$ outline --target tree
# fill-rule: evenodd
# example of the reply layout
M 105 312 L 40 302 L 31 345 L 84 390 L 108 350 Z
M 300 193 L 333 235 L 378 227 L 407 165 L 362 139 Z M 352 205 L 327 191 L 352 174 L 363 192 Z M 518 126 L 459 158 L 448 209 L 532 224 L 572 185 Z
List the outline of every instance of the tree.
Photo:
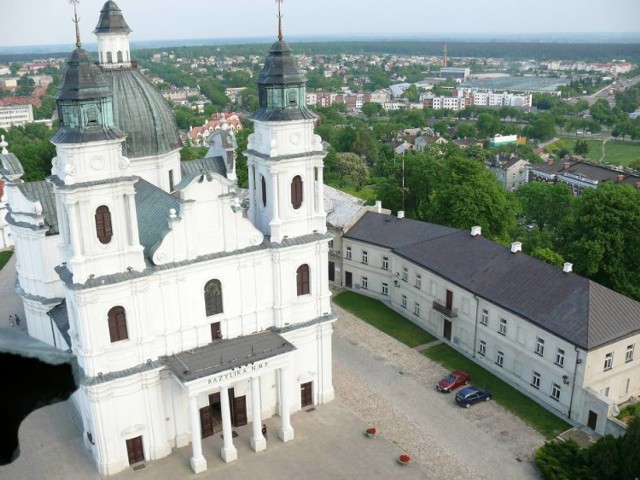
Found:
M 495 240 L 507 240 L 508 232 L 515 222 L 515 209 L 513 204 L 494 176 L 479 162 L 463 158 L 457 158 L 446 162 L 443 177 L 447 179 L 436 190 L 430 203 L 428 211 L 428 219 L 432 222 L 457 228 L 467 229 L 474 225 L 481 225 L 486 236 Z
M 574 154 L 584 156 L 588 154 L 589 150 L 589 146 L 586 140 L 578 140 L 575 142 L 574 149 Z
M 402 97 L 406 99 L 411 102 L 418 102 L 420 94 L 415 84 L 412 84 L 403 92 Z
M 558 226 L 560 220 L 565 217 L 567 211 L 573 199 L 571 192 L 567 185 L 560 183 L 553 185 L 543 182 L 531 182 L 519 187 L 515 194 L 521 205 L 522 209 L 521 217 L 524 224 L 529 225 L 533 225 L 542 231 L 547 230 L 554 231 Z
M 477 134 L 477 130 L 472 124 L 468 123 L 459 123 L 457 127 L 456 134 L 457 138 L 475 138 Z
M 336 153 L 331 172 L 327 172 L 329 176 L 334 173 L 333 177 L 339 179 L 339 186 L 352 186 L 359 190 L 366 184 L 368 177 L 368 169 L 362 157 L 353 153 Z
M 237 154 L 236 161 L 236 174 L 238 181 L 238 186 L 242 188 L 248 188 L 248 174 L 247 159 L 244 153 L 247 149 L 249 135 L 253 133 L 253 128 L 249 127 L 245 127 L 235 134 L 237 146 L 236 153 Z
M 541 140 L 547 140 L 552 138 L 556 135 L 555 118 L 551 113 L 545 112 L 535 116 L 529 125 L 525 128 L 523 132 L 525 136 Z
M 501 126 L 501 122 L 495 116 L 488 113 L 481 113 L 478 117 L 476 123 L 476 127 L 478 132 L 481 137 L 491 137 L 500 131 Z
M 576 272 L 630 297 L 640 300 L 640 191 L 628 185 L 610 183 L 606 182 L 595 189 L 587 189 L 573 201 L 567 217 L 561 228 L 561 236 L 559 244 L 562 248 L 561 252 L 565 258 L 574 263 Z
M 622 480 L 634 480 L 637 478 L 640 471 L 640 455 L 637 454 L 640 452 L 640 417 L 636 417 L 631 420 L 627 426 L 627 431 L 621 442 L 621 455 L 620 455 L 622 464 L 620 470 Z
M 369 118 L 375 115 L 379 115 L 379 114 L 382 110 L 382 106 L 378 103 L 367 102 L 363 104 L 362 108 L 362 112 Z
M 195 147 L 184 145 L 180 151 L 180 158 L 182 161 L 186 161 L 204 158 L 207 152 L 207 147 Z
M 589 460 L 589 464 L 594 473 L 599 480 L 616 480 L 620 478 L 620 469 L 622 457 L 620 456 L 619 443 L 612 435 L 605 435 L 589 448 L 587 454 Z

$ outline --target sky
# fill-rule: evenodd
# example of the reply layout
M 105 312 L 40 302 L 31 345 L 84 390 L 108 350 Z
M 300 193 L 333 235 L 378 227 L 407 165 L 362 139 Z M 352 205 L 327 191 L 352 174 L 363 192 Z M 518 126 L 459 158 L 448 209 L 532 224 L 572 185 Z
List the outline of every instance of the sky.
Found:
M 592 32 L 640 32 L 640 0 L 458 0 L 454 2 L 439 0 L 322 0 L 283 0 L 284 36 L 331 36 L 342 37 L 356 35 L 388 37 L 397 34 L 435 35 L 440 34 L 486 34 L 490 35 Z M 122 9 L 125 19 L 133 31 L 130 40 L 135 41 L 180 39 L 259 37 L 276 36 L 277 26 L 276 14 L 277 9 L 275 0 L 209 0 L 183 3 L 175 0 L 120 0 L 116 3 Z M 2 0 L 0 38 L 0 47 L 31 45 L 74 44 L 73 9 L 68 0 Z M 94 31 L 104 0 L 81 0 L 78 6 L 83 42 L 95 43 Z

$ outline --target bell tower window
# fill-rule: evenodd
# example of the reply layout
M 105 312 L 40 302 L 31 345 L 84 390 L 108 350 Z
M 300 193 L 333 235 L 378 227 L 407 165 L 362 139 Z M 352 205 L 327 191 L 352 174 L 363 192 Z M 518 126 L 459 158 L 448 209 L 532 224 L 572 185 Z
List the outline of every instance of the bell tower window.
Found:
M 290 90 L 288 93 L 288 102 L 289 106 L 296 106 L 297 104 L 297 92 L 294 90 Z
M 261 175 L 261 184 L 262 202 L 264 207 L 266 207 L 267 203 L 267 202 L 266 181 L 264 176 Z
M 307 264 L 303 264 L 297 269 L 296 274 L 297 292 L 297 296 L 305 295 L 310 293 L 309 276 L 309 267 Z
M 86 125 L 89 126 L 95 125 L 99 125 L 99 113 L 97 107 L 94 105 L 88 105 L 85 111 L 86 117 Z
M 107 55 L 107 63 L 113 63 L 112 56 L 112 52 L 108 51 L 110 52 L 107 52 L 106 57 Z
M 124 308 L 120 306 L 117 306 L 110 309 L 108 313 L 108 323 L 111 343 L 128 339 L 126 316 Z
M 118 63 L 122 63 L 123 61 L 123 55 L 122 51 L 118 51 L 117 54 L 117 61 Z
M 96 230 L 97 237 L 102 244 L 107 244 L 110 242 L 113 235 L 112 228 L 111 216 L 108 207 L 103 205 L 97 208 L 95 216 Z
M 302 203 L 303 199 L 303 183 L 301 178 L 299 175 L 294 177 L 291 183 L 291 202 L 294 209 L 299 209 Z

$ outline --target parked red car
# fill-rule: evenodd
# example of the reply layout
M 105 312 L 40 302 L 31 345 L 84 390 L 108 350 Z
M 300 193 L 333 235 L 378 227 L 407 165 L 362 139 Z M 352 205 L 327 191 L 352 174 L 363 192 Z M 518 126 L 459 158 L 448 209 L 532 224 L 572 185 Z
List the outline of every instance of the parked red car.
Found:
M 448 393 L 463 385 L 467 385 L 471 378 L 470 374 L 463 371 L 459 370 L 453 372 L 449 374 L 437 383 L 436 387 L 440 392 Z

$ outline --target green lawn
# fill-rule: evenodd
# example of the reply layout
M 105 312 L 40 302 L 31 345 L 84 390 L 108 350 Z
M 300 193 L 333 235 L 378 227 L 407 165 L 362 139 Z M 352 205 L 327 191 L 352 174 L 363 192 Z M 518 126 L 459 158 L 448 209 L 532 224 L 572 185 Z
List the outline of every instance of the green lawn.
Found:
M 379 301 L 366 296 L 349 291 L 344 291 L 334 297 L 333 302 L 368 323 L 391 336 L 410 347 L 421 345 L 437 339 L 415 324 L 408 320 Z
M 494 400 L 530 425 L 549 440 L 558 434 L 570 428 L 570 425 L 538 404 L 471 360 L 447 345 L 441 344 L 423 351 L 424 355 L 450 370 L 462 369 L 472 374 L 472 383 L 489 389 L 494 395 Z
M 11 257 L 13 253 L 13 250 L 3 250 L 5 251 L 0 251 L 0 270 L 1 270 Z
M 623 166 L 627 166 L 631 160 L 640 159 L 640 144 L 617 141 L 607 141 L 605 145 L 605 156 L 603 163 Z M 598 140 L 586 140 L 589 147 L 589 153 L 585 156 L 598 163 L 602 156 L 602 141 Z M 571 152 L 573 152 L 576 139 L 570 138 L 562 138 L 547 147 L 550 151 L 555 152 L 563 148 L 567 149 Z

